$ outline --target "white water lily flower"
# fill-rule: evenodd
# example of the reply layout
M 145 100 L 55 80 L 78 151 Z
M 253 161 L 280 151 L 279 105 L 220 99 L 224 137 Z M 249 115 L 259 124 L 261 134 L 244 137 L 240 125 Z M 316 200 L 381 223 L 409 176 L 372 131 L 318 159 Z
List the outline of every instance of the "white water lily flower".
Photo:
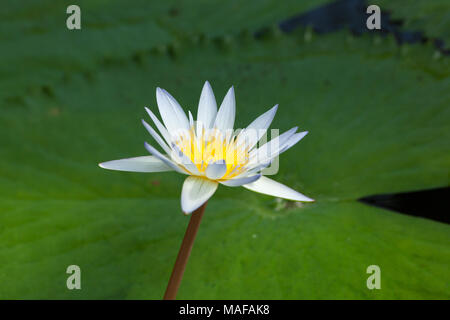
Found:
M 235 99 L 233 86 L 230 88 L 218 110 L 213 92 L 209 83 L 206 80 L 200 97 L 196 123 L 190 111 L 188 117 L 177 101 L 165 89 L 157 88 L 156 93 L 158 107 L 163 123 L 146 107 L 146 110 L 159 131 L 159 135 L 146 121 L 142 120 L 143 125 L 165 152 L 165 155 L 146 142 L 145 147 L 152 155 L 104 162 L 99 164 L 102 168 L 122 171 L 147 172 L 175 171 L 188 175 L 182 187 L 181 202 L 182 210 L 187 214 L 193 212 L 208 200 L 215 192 L 219 184 L 232 187 L 241 186 L 256 192 L 296 201 L 310 202 L 314 200 L 280 183 L 261 175 L 261 171 L 270 165 L 277 156 L 291 147 L 303 138 L 308 132 L 297 132 L 297 126 L 257 148 L 257 143 L 265 134 L 275 115 L 278 104 L 254 120 L 248 127 L 237 134 L 233 132 L 235 117 Z

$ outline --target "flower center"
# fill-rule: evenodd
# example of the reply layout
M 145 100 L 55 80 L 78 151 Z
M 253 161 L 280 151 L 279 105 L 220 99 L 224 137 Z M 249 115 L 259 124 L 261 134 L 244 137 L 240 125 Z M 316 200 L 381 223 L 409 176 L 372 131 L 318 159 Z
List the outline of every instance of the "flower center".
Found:
M 244 143 L 239 143 L 235 136 L 232 134 L 232 130 L 225 132 L 214 128 L 205 130 L 204 128 L 200 128 L 201 133 L 196 131 L 193 125 L 190 130 L 182 132 L 176 135 L 175 144 L 186 157 L 194 164 L 201 175 L 205 177 L 208 166 L 223 162 L 226 166 L 226 173 L 218 180 L 228 180 L 243 172 L 249 160 L 248 150 Z

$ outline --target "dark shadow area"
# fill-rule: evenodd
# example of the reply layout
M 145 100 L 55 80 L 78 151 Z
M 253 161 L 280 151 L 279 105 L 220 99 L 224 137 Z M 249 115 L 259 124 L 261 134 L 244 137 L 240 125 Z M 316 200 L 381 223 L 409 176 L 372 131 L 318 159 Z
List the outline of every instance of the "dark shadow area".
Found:
M 366 0 L 339 0 L 300 14 L 296 15 L 279 23 L 280 29 L 284 32 L 289 33 L 293 31 L 298 27 L 311 27 L 317 34 L 332 32 L 345 28 L 349 29 L 354 34 L 358 35 L 365 33 L 379 34 L 385 36 L 389 34 L 393 34 L 399 44 L 406 43 L 424 43 L 428 41 L 432 41 L 437 49 L 444 55 L 450 55 L 450 50 L 444 48 L 444 40 L 438 39 L 429 39 L 420 31 L 407 31 L 401 29 L 403 22 L 399 20 L 392 20 L 390 12 L 381 8 L 381 30 L 369 30 L 366 25 L 366 21 L 369 16 L 366 12 L 368 5 Z M 254 34 L 258 37 L 265 33 L 265 28 Z
M 420 191 L 391 194 L 374 195 L 361 198 L 359 201 L 371 205 L 414 216 L 430 219 L 445 223 L 450 223 L 450 208 L 449 204 L 450 198 L 450 187 L 440 188 Z

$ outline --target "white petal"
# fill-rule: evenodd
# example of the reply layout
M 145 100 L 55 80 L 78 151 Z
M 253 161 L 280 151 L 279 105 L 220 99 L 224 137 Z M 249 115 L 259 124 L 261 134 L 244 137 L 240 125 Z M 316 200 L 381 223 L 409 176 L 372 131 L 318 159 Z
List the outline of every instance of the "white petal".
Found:
M 309 198 L 302 194 L 284 185 L 266 177 L 263 176 L 255 182 L 248 184 L 242 186 L 250 190 L 264 194 L 296 201 L 311 202 L 315 200 Z
M 217 110 L 217 106 L 213 91 L 208 81 L 206 81 L 203 87 L 200 98 L 198 107 L 197 120 L 200 126 L 203 124 L 204 127 L 208 129 L 213 125 L 216 118 Z M 198 132 L 200 132 L 200 128 L 198 128 Z
M 218 160 L 220 161 L 213 162 L 209 164 L 208 165 L 205 171 L 206 176 L 211 180 L 215 180 L 219 179 L 223 177 L 227 170 L 227 166 L 224 160 Z
M 304 132 L 297 133 L 290 137 L 283 147 L 281 151 L 278 153 L 280 154 L 293 146 L 297 143 L 305 136 L 308 134 L 308 131 L 304 131 Z
M 146 141 L 145 143 L 145 148 L 152 154 L 174 170 L 180 173 L 187 174 L 185 171 L 172 161 L 162 154 L 157 150 L 149 144 Z
M 192 128 L 194 124 L 193 116 L 192 115 L 191 111 L 188 111 L 189 121 L 190 128 Z
M 169 101 L 177 118 L 178 119 L 180 128 L 187 129 L 189 129 L 189 122 L 187 117 L 185 113 L 180 105 L 174 97 L 168 92 L 164 89 L 162 89 Z
M 277 155 L 278 155 L 283 148 L 289 140 L 295 133 L 298 128 L 299 127 L 295 127 L 285 132 L 279 136 L 274 138 L 257 149 L 252 150 L 249 155 L 250 158 L 249 165 L 256 165 L 262 163 L 268 162 Z
M 235 178 L 228 180 L 219 182 L 222 184 L 226 186 L 233 187 L 245 185 L 253 182 L 259 179 L 262 176 L 259 174 L 255 175 L 241 178 Z
M 170 154 L 171 150 L 168 145 L 167 145 L 159 135 L 146 121 L 142 119 L 142 122 L 144 126 L 147 130 L 161 147 L 162 147 L 167 154 Z
M 202 178 L 193 176 L 190 176 L 185 180 L 182 188 L 181 201 L 182 210 L 187 214 L 191 213 L 197 209 L 203 204 L 213 195 L 216 190 L 218 186 L 217 182 Z
M 247 128 L 254 129 L 266 129 L 269 127 L 273 120 L 275 115 L 278 108 L 278 104 L 273 107 L 255 119 Z
M 174 132 L 180 129 L 189 129 L 189 122 L 187 117 L 183 110 L 176 100 L 166 91 L 158 87 L 156 93 L 157 98 L 157 102 L 160 113 L 164 123 L 169 132 Z
M 174 170 L 159 159 L 153 156 L 141 156 L 139 157 L 129 158 L 104 162 L 99 164 L 99 166 L 105 169 L 134 172 L 157 172 L 170 171 Z
M 278 137 L 273 139 L 258 149 L 254 150 L 250 153 L 250 160 L 248 165 L 250 166 L 273 161 L 273 159 L 282 153 L 287 150 L 301 140 L 308 132 L 306 130 L 305 132 L 295 133 L 297 126 L 287 131 Z
M 233 129 L 235 118 L 235 100 L 234 89 L 232 86 L 227 93 L 217 113 L 214 126 L 221 130 Z
M 281 143 L 279 148 L 270 154 L 270 161 L 273 161 L 273 159 L 282 153 L 286 151 L 300 141 L 300 140 L 309 132 L 305 131 L 298 133 L 294 134 L 286 140 L 286 138 L 282 145 Z
M 264 169 L 270 165 L 272 161 L 267 161 L 269 162 L 258 163 L 260 164 L 255 164 L 255 166 L 248 168 L 247 171 L 248 174 L 254 174 Z
M 163 136 L 169 146 L 171 143 L 171 136 L 170 134 L 164 126 L 153 113 L 149 108 L 145 107 L 145 109 L 153 121 L 160 132 L 162 136 Z
M 251 149 L 261 138 L 266 132 L 268 128 L 272 122 L 277 110 L 278 106 L 279 105 L 275 105 L 275 106 L 257 118 L 246 128 L 238 135 L 238 144 L 246 143 L 247 146 Z

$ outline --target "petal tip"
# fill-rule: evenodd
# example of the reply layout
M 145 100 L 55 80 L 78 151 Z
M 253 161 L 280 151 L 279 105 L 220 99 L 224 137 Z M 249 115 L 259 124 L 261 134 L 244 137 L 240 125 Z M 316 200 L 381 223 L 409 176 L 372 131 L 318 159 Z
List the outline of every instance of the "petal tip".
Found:
M 151 145 L 149 143 L 145 142 L 144 143 L 145 148 L 151 153 L 154 153 L 152 152 L 153 150 L 153 149 Z
M 273 117 L 274 118 L 279 106 L 277 103 L 276 105 L 275 105 L 269 110 L 268 115 L 269 113 L 272 118 L 272 122 L 273 121 Z
M 315 202 L 315 200 L 304 195 L 300 193 L 299 192 L 299 197 L 294 201 L 302 202 L 306 202 L 308 203 Z
M 193 213 L 197 208 L 192 208 L 194 207 L 190 206 L 181 199 L 181 208 L 184 215 L 187 216 Z
M 148 115 L 152 118 L 154 117 L 152 117 L 153 115 L 153 114 L 151 110 L 147 107 L 144 107 L 144 108 Z

